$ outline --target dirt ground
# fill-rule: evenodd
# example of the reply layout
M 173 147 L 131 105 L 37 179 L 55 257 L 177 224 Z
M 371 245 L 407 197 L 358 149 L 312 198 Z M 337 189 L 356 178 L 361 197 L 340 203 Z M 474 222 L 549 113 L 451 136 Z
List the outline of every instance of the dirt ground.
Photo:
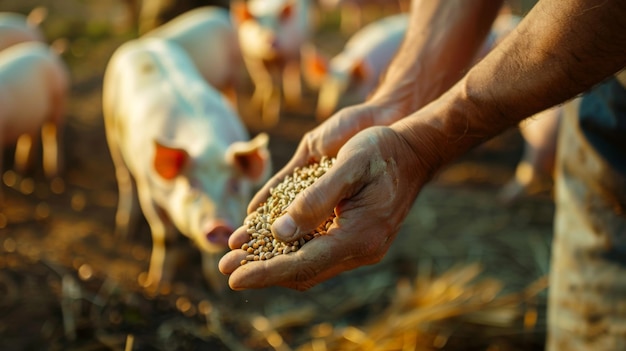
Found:
M 353 327 L 366 330 L 389 313 L 387 309 L 398 296 L 398 288 L 407 282 L 417 285 L 416 278 L 440 276 L 454 267 L 481 264 L 481 277 L 496 279 L 502 286 L 499 295 L 521 291 L 547 273 L 554 207 L 549 191 L 525 198 L 507 207 L 495 200 L 498 189 L 510 177 L 521 152 L 521 138 L 514 130 L 479 148 L 447 167 L 420 195 L 390 252 L 381 263 L 348 272 L 304 293 L 277 288 L 214 295 L 205 286 L 199 271 L 199 254 L 190 244 L 182 247 L 188 258 L 182 263 L 172 286 L 155 294 L 143 290 L 136 280 L 147 269 L 151 243 L 147 224 L 129 240 L 119 242 L 113 235 L 117 190 L 112 165 L 104 139 L 101 103 L 102 76 L 106 62 L 115 48 L 133 34 L 114 28 L 122 9 L 115 1 L 34 1 L 0 0 L 0 10 L 26 12 L 31 5 L 46 5 L 50 14 L 43 26 L 50 40 L 62 37 L 70 44 L 64 56 L 73 77 L 67 116 L 64 151 L 67 166 L 62 178 L 51 181 L 44 178 L 39 168 L 22 177 L 11 171 L 13 147 L 4 149 L 3 201 L 0 214 L 0 350 L 324 350 L 312 342 L 324 327 L 338 331 Z M 496 323 L 441 320 L 447 331 L 444 340 L 435 338 L 428 349 L 469 350 L 539 350 L 545 338 L 545 289 L 531 299 L 518 301 L 521 309 L 539 311 L 535 322 L 524 320 L 530 315 L 521 313 L 505 326 Z M 274 166 L 277 170 L 288 161 L 303 133 L 315 126 L 313 114 L 314 94 L 308 95 L 303 106 L 285 111 L 278 126 L 266 130 L 258 126 L 252 113 L 243 117 L 252 132 L 268 131 Z M 317 40 L 343 40 L 338 33 L 322 32 Z M 433 322 L 414 327 L 432 333 Z

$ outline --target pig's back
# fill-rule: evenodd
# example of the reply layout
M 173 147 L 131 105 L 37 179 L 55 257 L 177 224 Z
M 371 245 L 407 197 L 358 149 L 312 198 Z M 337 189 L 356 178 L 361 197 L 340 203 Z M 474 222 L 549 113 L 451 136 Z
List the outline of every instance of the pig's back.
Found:
M 188 54 L 202 75 L 212 86 L 220 88 L 228 84 L 234 74 L 233 72 L 239 63 L 236 59 L 239 54 L 238 49 L 237 37 L 234 28 L 231 23 L 229 12 L 223 8 L 215 6 L 206 6 L 192 10 L 145 34 L 145 37 L 156 37 L 168 39 L 181 46 Z
M 371 57 L 376 61 L 376 55 L 380 54 L 386 57 L 390 55 L 390 53 L 395 51 L 401 42 L 407 29 L 409 17 L 407 13 L 402 13 L 385 18 L 368 25 L 351 37 L 348 41 L 344 50 L 348 55 L 360 57 Z
M 105 90 L 104 105 L 109 112 L 105 114 L 105 118 L 113 118 L 107 123 L 115 128 L 123 148 L 127 149 L 127 154 L 132 154 L 132 150 L 144 148 L 147 144 L 159 139 L 178 144 L 187 144 L 192 148 L 203 148 L 205 143 L 209 141 L 220 145 L 247 139 L 247 133 L 234 111 L 226 103 L 218 92 L 204 81 L 188 56 L 179 46 L 162 39 L 144 38 L 123 45 L 113 56 L 105 77 Z
M 342 75 L 351 71 L 356 63 L 363 61 L 371 71 L 370 77 L 372 81 L 365 83 L 364 89 L 368 91 L 377 83 L 380 75 L 387 67 L 389 63 L 397 51 L 404 37 L 408 23 L 408 14 L 401 14 L 390 16 L 368 25 L 351 37 L 348 41 L 343 51 L 336 56 L 331 61 L 331 69 L 335 75 Z

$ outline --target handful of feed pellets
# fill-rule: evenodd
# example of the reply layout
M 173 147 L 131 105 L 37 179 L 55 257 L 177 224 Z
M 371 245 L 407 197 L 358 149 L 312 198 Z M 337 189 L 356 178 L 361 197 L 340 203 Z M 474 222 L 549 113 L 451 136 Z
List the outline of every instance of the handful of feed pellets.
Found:
M 245 222 L 248 227 L 247 231 L 250 237 L 249 241 L 243 244 L 241 248 L 249 253 L 241 262 L 242 266 L 249 261 L 267 260 L 280 255 L 296 251 L 307 242 L 320 235 L 325 234 L 335 218 L 335 214 L 331 213 L 324 223 L 320 224 L 314 231 L 293 242 L 283 242 L 274 237 L 270 227 L 276 219 L 286 212 L 286 209 L 298 194 L 319 179 L 334 164 L 335 158 L 322 157 L 319 163 L 314 163 L 304 167 L 296 167 L 291 175 L 286 176 L 283 181 L 270 190 L 270 195 L 267 200 L 258 207 L 254 215 Z

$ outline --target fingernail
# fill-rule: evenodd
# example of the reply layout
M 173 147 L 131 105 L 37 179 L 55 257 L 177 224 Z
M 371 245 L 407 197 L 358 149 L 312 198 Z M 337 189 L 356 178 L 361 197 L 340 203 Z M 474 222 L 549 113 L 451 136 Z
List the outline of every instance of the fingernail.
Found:
M 285 214 L 277 219 L 273 224 L 272 227 L 276 235 L 285 240 L 291 239 L 295 234 L 297 228 L 294 220 L 289 214 Z

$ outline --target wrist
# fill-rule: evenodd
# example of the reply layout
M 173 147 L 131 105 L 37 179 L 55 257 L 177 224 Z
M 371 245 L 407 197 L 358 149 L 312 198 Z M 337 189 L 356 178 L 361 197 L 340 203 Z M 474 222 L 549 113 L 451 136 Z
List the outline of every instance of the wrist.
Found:
M 503 128 L 489 123 L 488 110 L 479 108 L 473 98 L 468 93 L 464 78 L 447 92 L 439 98 L 418 111 L 391 125 L 392 129 L 405 140 L 430 177 L 434 176 L 444 165 L 500 132 Z

